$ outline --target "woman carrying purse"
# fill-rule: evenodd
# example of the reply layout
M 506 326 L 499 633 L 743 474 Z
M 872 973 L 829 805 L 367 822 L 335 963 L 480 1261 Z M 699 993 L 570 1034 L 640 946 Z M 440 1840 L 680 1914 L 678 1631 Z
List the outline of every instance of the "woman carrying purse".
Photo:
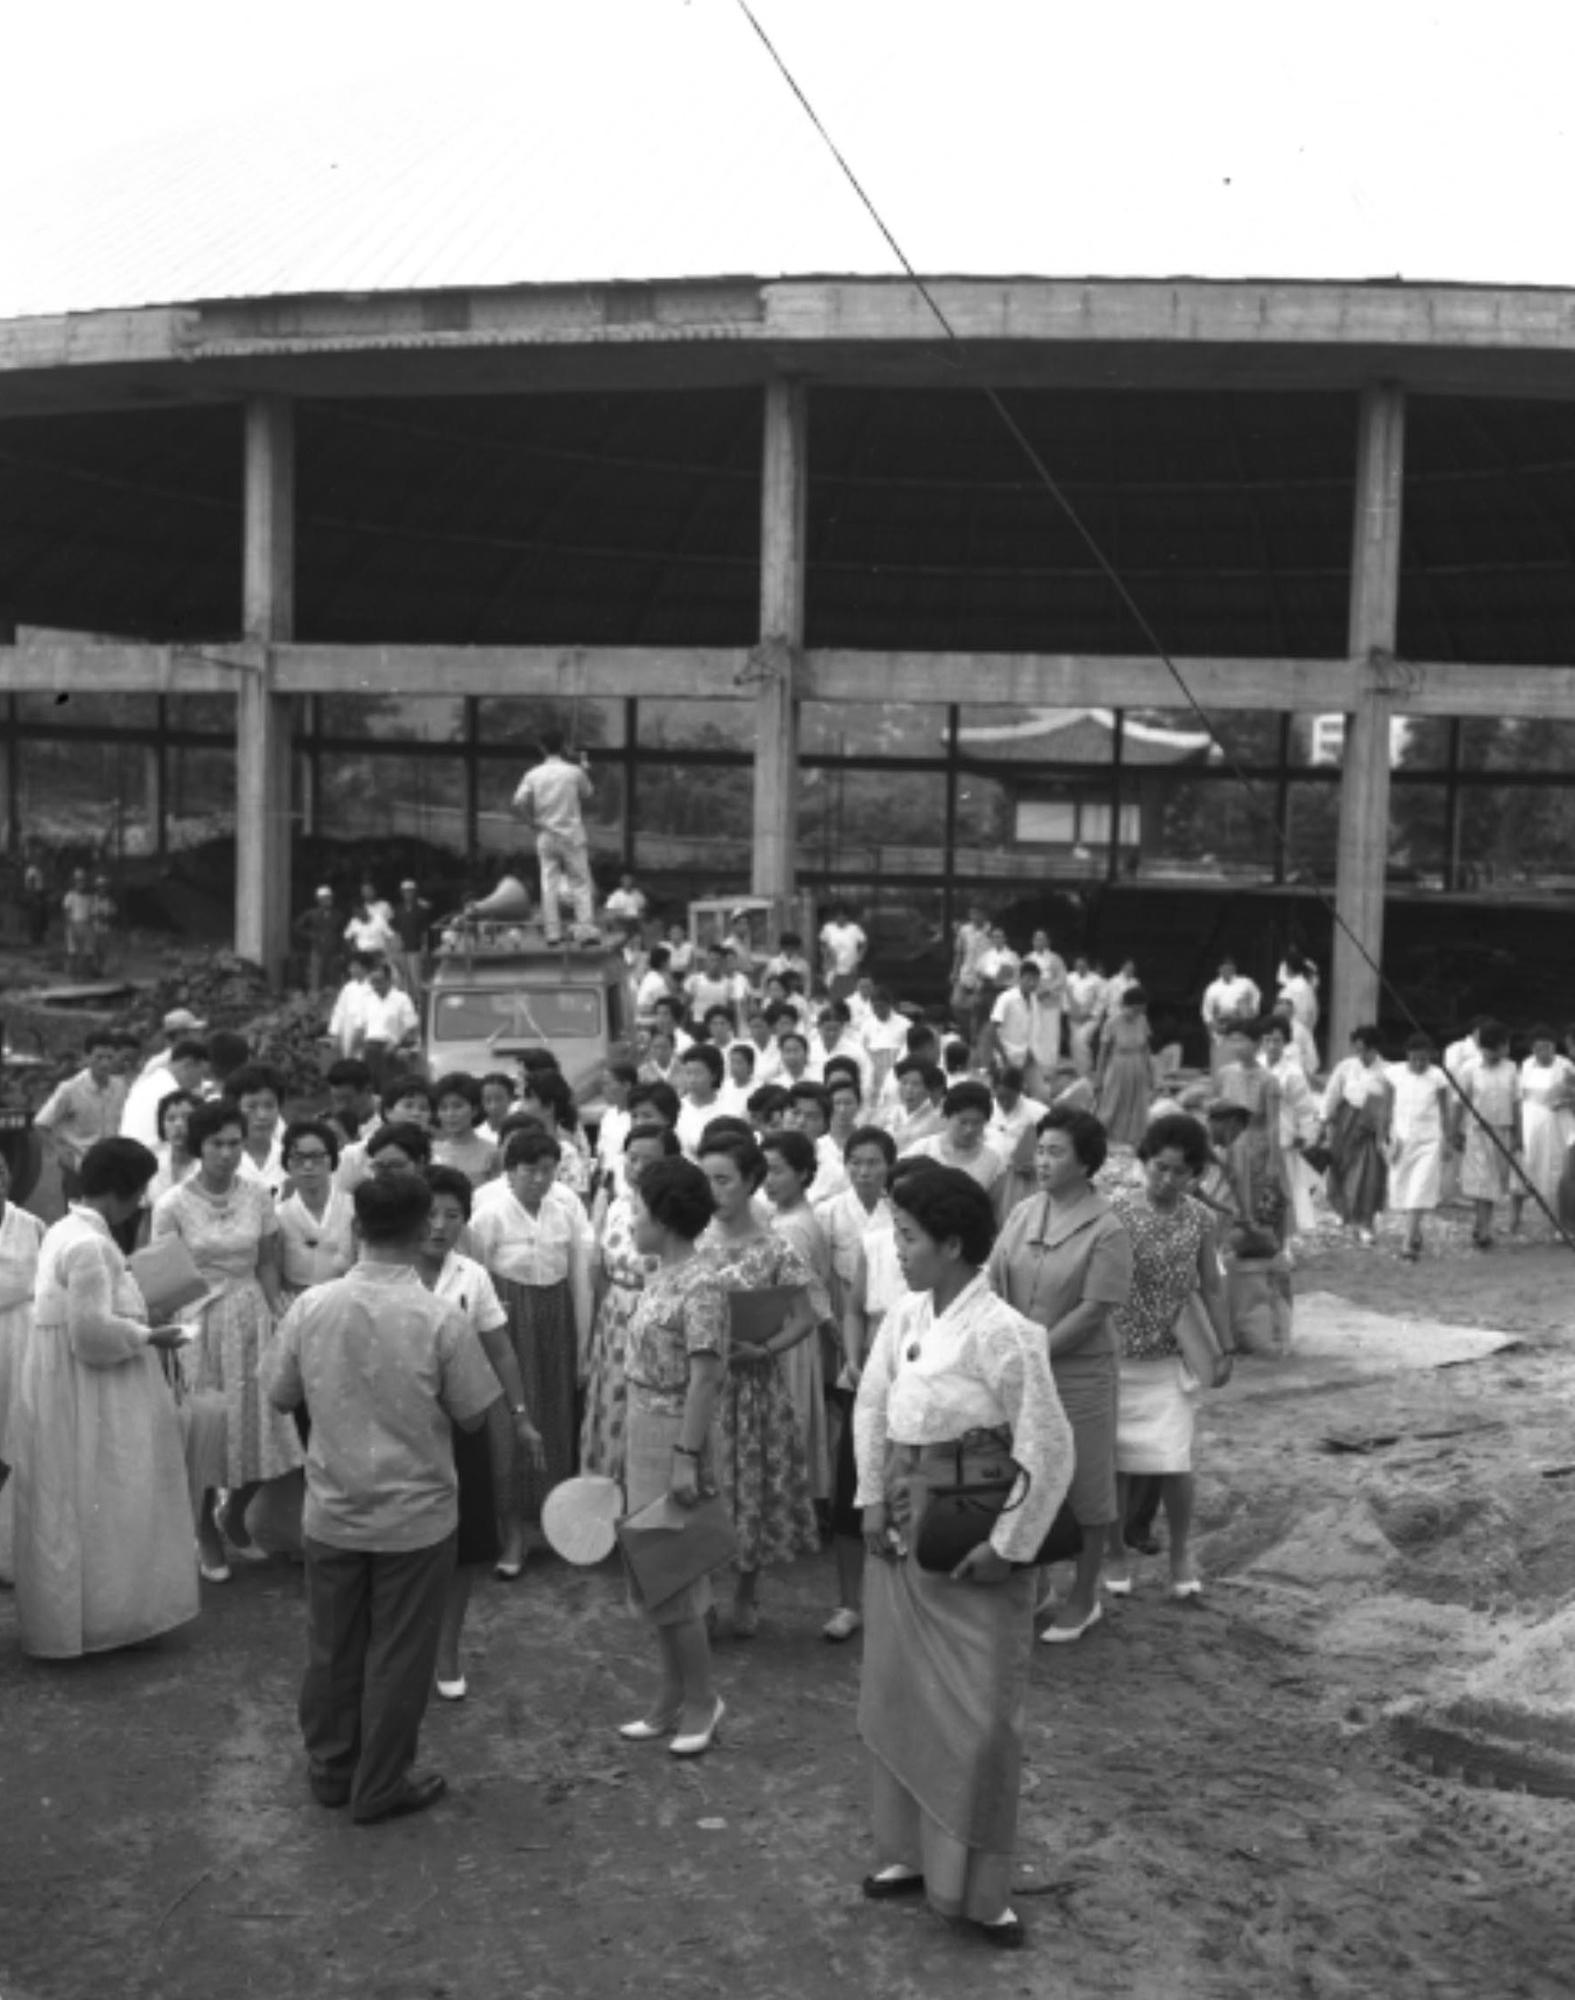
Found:
M 992 1946 L 1019 1948 L 1025 1932 L 1009 1901 L 1016 1839 L 1023 1713 L 1033 1635 L 1034 1559 L 1071 1480 L 1073 1436 L 1056 1394 L 1042 1333 L 990 1290 L 983 1270 L 996 1232 L 989 1195 L 963 1171 L 922 1162 L 900 1169 L 891 1193 L 898 1260 L 909 1290 L 886 1313 L 860 1379 L 854 1418 L 858 1489 L 866 1548 L 865 1641 L 858 1728 L 873 1758 L 873 1823 L 878 1866 L 862 1886 L 872 1900 L 922 1893 L 940 1914 L 965 1921 Z M 990 1532 L 948 1574 L 923 1568 L 917 1550 L 930 1488 L 996 1476 L 1008 1452 L 1020 1476 Z

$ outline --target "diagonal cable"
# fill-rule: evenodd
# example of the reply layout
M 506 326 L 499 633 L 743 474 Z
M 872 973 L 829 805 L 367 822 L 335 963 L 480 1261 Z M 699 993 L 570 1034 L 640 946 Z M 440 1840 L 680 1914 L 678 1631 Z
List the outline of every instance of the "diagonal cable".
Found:
M 1122 605 L 1173 680 L 1187 709 L 1195 716 L 1244 793 L 1250 810 L 1286 860 L 1294 860 L 1289 836 L 1261 800 L 1257 789 L 1229 745 L 1225 743 L 1123 578 L 997 390 L 987 384 L 980 390 L 1118 597 Z M 737 5 L 951 347 L 962 353 L 966 345 L 874 202 L 750 5 L 750 0 L 737 0 Z M 1568 1248 L 1575 1250 L 1575 1236 L 1567 1231 L 1520 1163 L 1450 1070 L 1442 1070 L 1463 1114 L 1473 1120 Z M 1382 992 L 1415 1033 L 1427 1033 L 1410 1005 L 1313 877 L 1312 893 L 1376 979 Z

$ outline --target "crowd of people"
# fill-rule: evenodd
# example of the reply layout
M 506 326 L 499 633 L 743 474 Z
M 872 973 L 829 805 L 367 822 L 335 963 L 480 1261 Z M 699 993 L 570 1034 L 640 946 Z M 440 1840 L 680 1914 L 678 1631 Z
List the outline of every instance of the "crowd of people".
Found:
M 1266 1285 L 1289 1313 L 1291 1249 L 1324 1200 L 1367 1241 L 1385 1203 L 1405 1215 L 1404 1256 L 1421 1253 L 1424 1218 L 1452 1193 L 1475 1204 L 1477 1242 L 1490 1244 L 1499 1201 L 1530 1184 L 1556 1209 L 1575 1125 L 1575 1066 L 1543 1027 L 1518 1067 L 1500 1025 L 1482 1020 L 1440 1056 L 1419 1036 L 1392 1067 L 1369 1028 L 1323 1073 L 1316 969 L 1288 955 L 1273 1004 L 1228 960 L 1202 998 L 1209 1073 L 1187 1080 L 1151 1040 L 1137 969 L 1063 960 L 1042 932 L 1019 953 L 980 910 L 961 927 L 946 1019 L 906 1007 L 863 974 L 864 936 L 847 912 L 764 955 L 743 924 L 702 945 L 653 925 L 632 882 L 606 933 L 626 958 L 636 1039 L 606 1065 L 593 1132 L 548 1047 L 485 1074 L 423 1074 L 410 1028 L 329 1050 L 316 1093 L 292 1092 L 245 1044 L 176 1009 L 151 1057 L 103 1034 L 37 1117 L 59 1151 L 72 1207 L 48 1230 L 0 1190 L 0 1457 L 11 1472 L 18 1624 L 26 1651 L 50 1659 L 132 1644 L 196 1617 L 200 1595 L 283 1545 L 305 1556 L 309 1659 L 300 1707 L 313 1796 L 368 1823 L 429 1806 L 443 1783 L 412 1768 L 427 1697 L 466 1698 L 465 1614 L 478 1577 L 512 1588 L 526 1571 L 549 1494 L 577 1473 L 619 1481 L 628 1510 L 720 1497 L 732 1539 L 725 1605 L 705 1575 L 640 1611 L 652 1627 L 658 1682 L 624 1737 L 703 1755 L 723 1722 L 711 1648 L 757 1639 L 773 1572 L 834 1548 L 826 1641 L 866 1635 L 859 1725 L 875 1767 L 873 1899 L 919 1892 L 1000 1946 L 1023 1938 L 1010 1898 L 1022 1717 L 1032 1643 L 1078 1644 L 1141 1579 L 1152 1509 L 1165 1509 L 1169 1595 L 1182 1603 L 1205 1591 L 1191 1541 L 1196 1392 L 1227 1380 Z M 423 947 L 394 932 L 352 939 L 378 1004 L 420 990 Z M 195 1273 L 195 1297 L 152 1311 L 136 1274 L 140 1245 Z M 978 1494 L 982 1539 L 946 1547 L 947 1495 Z M 1051 1547 L 1070 1564 L 1058 1596 L 1046 1589 Z

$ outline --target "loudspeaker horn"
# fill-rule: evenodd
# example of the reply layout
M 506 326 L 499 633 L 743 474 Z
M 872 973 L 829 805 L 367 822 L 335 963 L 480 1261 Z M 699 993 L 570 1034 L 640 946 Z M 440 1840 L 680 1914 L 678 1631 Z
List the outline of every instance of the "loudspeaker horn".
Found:
M 486 897 L 467 906 L 466 916 L 487 921 L 519 921 L 530 918 L 532 910 L 529 894 L 522 882 L 515 875 L 505 875 Z

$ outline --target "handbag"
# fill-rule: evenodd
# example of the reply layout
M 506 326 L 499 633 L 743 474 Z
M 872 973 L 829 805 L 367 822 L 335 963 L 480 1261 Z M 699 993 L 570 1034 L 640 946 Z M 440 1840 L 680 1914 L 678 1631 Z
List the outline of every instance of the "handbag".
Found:
M 683 1508 L 665 1494 L 617 1523 L 616 1536 L 635 1597 L 647 1610 L 658 1606 L 681 1590 L 732 1559 L 738 1545 L 726 1504 L 716 1492 L 705 1494 L 693 1508 Z
M 925 1571 L 950 1574 L 970 1551 L 989 1539 L 997 1520 L 1006 1512 L 1015 1511 L 1027 1497 L 1028 1477 L 1003 1448 L 1000 1474 L 993 1468 L 969 1481 L 963 1466 L 964 1443 L 960 1440 L 955 1444 L 956 1481 L 929 1487 L 927 1502 L 914 1546 L 915 1559 Z M 1082 1531 L 1068 1502 L 1064 1502 L 1032 1561 L 1013 1565 L 1022 1568 L 1074 1559 L 1083 1547 Z M 1010 1493 L 1020 1473 L 1025 1482 L 1022 1496 L 1009 1504 Z

